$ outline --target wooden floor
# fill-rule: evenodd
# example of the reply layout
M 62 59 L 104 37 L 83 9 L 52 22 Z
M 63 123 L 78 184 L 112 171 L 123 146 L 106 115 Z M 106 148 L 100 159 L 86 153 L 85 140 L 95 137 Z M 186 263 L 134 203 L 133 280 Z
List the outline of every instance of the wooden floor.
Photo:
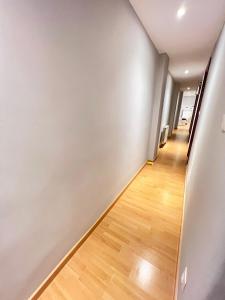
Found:
M 185 130 L 179 129 L 165 147 L 161 149 L 158 159 L 153 166 L 146 165 L 136 178 L 120 198 L 114 207 L 71 259 L 64 267 L 40 297 L 41 300 L 56 300 L 61 299 L 76 300 L 85 299 L 124 300 L 128 299 L 169 300 L 173 299 L 175 283 L 178 249 L 181 223 L 185 172 L 187 147 L 185 141 L 187 134 Z

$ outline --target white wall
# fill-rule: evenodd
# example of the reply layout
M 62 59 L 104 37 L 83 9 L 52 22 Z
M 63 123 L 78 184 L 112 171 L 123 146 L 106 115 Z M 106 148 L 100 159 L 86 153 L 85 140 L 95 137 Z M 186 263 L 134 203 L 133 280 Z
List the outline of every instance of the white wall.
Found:
M 186 265 L 188 269 L 188 283 L 183 293 L 179 285 L 178 300 L 223 300 L 225 296 L 225 191 L 225 134 L 221 129 L 222 118 L 225 112 L 225 27 L 214 52 L 208 78 L 204 95 L 202 107 L 189 163 L 186 185 L 185 210 L 179 275 L 179 279 Z
M 185 93 L 182 100 L 182 104 L 181 109 L 183 109 L 187 107 L 193 107 L 195 103 L 196 95 L 188 96 L 186 96 Z
M 173 87 L 171 103 L 170 107 L 169 122 L 169 137 L 171 137 L 174 129 L 175 127 L 175 121 L 176 109 L 179 98 L 178 98 L 180 90 L 180 84 L 176 82 L 174 82 Z
M 169 58 L 167 54 L 160 54 L 157 71 L 155 76 L 154 93 L 154 99 L 153 103 L 151 123 L 149 137 L 148 156 L 148 160 L 153 161 L 157 158 L 159 146 L 160 137 L 161 129 L 161 122 L 162 118 L 163 106 L 165 94 L 166 85 L 168 70 L 169 62 Z
M 66 253 L 96 220 L 103 211 L 146 161 L 154 90 L 154 82 L 159 60 L 159 55 L 140 24 L 128 1 L 124 0 L 116 0 L 36 1 L 32 0 L 12 1 L 3 0 L 0 4 L 1 36 L 0 111 L 1 144 L 0 149 L 1 168 L 0 211 L 0 299 L 9 300 L 23 300 L 27 298 Z
M 161 122 L 161 130 L 162 130 L 164 126 L 169 125 L 169 117 L 171 104 L 172 96 L 173 86 L 174 84 L 172 76 L 168 72 L 167 79 L 165 93 L 163 105 L 162 119 Z
M 183 96 L 183 91 L 179 91 L 177 102 L 175 114 L 174 123 L 174 129 L 177 129 L 178 127 L 179 120 L 181 108 Z

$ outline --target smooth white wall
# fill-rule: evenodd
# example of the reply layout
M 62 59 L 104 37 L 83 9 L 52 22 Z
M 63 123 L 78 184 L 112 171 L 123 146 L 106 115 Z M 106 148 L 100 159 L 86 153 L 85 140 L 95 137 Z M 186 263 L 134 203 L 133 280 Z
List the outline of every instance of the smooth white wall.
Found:
M 194 107 L 196 96 L 194 95 L 190 96 L 186 96 L 184 95 L 182 100 L 182 104 L 181 109 L 187 108 L 190 107 Z
M 177 103 L 176 108 L 174 122 L 174 129 L 177 129 L 178 127 L 179 120 L 181 108 L 183 95 L 183 91 L 180 91 L 178 95 Z
M 159 58 L 158 66 L 157 71 L 155 76 L 154 93 L 154 98 L 152 111 L 151 118 L 151 122 L 149 139 L 148 154 L 148 160 L 154 161 L 157 157 L 158 153 L 160 137 L 161 127 L 162 113 L 163 109 L 163 105 L 165 94 L 166 85 L 168 70 L 169 62 L 169 58 L 167 54 L 161 54 Z
M 202 103 L 202 107 L 196 132 L 187 173 L 184 221 L 182 237 L 181 257 L 179 273 L 179 280 L 186 265 L 188 269 L 187 285 L 183 293 L 179 283 L 178 300 L 223 300 L 225 296 L 225 191 L 225 133 L 221 131 L 222 118 L 225 112 L 225 29 L 224 28 L 213 55 Z
M 9 300 L 23 300 L 27 298 L 66 253 L 80 238 L 146 161 L 155 81 L 159 59 L 158 53 L 146 34 L 128 1 L 124 0 L 88 0 L 64 1 L 54 0 L 36 1 L 32 0 L 12 1 L 3 0 L 0 4 L 1 33 L 0 114 L 1 145 L 0 150 L 1 167 L 0 182 L 0 299 Z
M 169 117 L 171 104 L 172 96 L 173 86 L 174 84 L 172 76 L 168 72 L 167 79 L 165 93 L 163 105 L 162 119 L 161 122 L 161 130 L 162 130 L 164 126 L 169 125 Z
M 179 99 L 178 97 L 179 95 L 180 88 L 179 83 L 175 82 L 174 82 L 172 94 L 171 104 L 170 107 L 169 124 L 169 137 L 171 137 L 175 126 L 175 118 L 177 103 Z

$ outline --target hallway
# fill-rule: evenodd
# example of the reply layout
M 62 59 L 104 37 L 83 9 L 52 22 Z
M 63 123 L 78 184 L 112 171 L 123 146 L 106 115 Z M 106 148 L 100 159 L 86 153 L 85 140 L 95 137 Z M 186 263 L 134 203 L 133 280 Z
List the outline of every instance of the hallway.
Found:
M 185 142 L 187 134 L 186 129 L 178 129 L 171 140 L 160 151 L 158 159 L 152 166 L 146 165 L 122 195 L 109 213 L 60 272 L 40 297 L 41 300 L 65 299 L 69 300 L 92 299 L 102 299 L 106 300 L 119 299 L 148 299 L 169 300 L 173 299 L 180 232 L 182 212 L 185 170 L 187 146 Z

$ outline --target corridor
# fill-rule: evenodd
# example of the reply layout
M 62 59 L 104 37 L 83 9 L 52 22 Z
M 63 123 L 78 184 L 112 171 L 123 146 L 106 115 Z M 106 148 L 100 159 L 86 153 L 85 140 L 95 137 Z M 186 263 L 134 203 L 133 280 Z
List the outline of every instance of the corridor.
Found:
M 106 300 L 121 299 L 173 300 L 175 281 L 182 213 L 187 146 L 186 142 L 187 130 L 179 128 L 173 135 L 172 139 L 160 150 L 158 159 L 152 166 L 146 165 L 125 191 L 108 214 L 50 284 L 40 297 L 41 300 L 53 300 L 65 299 L 69 300 L 94 299 L 102 299 Z

